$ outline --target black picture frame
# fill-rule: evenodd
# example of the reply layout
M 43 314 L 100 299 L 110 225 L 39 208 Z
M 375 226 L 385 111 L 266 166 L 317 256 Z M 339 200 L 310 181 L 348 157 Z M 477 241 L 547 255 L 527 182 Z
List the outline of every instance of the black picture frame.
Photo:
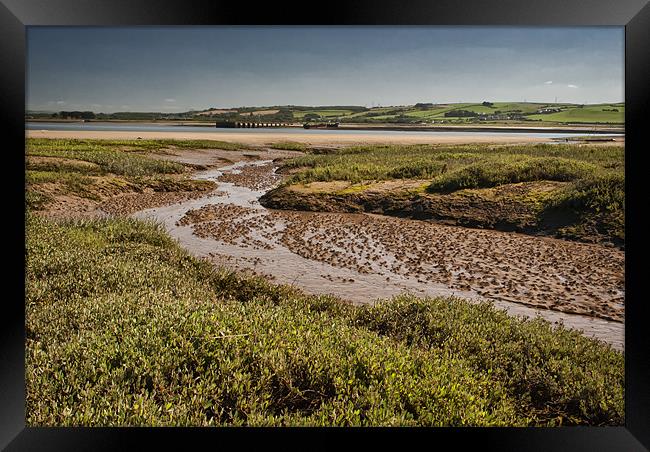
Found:
M 153 448 L 155 443 L 171 446 L 200 439 L 216 448 L 231 439 L 245 448 L 262 435 L 267 446 L 276 437 L 286 447 L 299 444 L 330 448 L 351 434 L 363 436 L 363 442 L 382 442 L 396 436 L 416 446 L 416 441 L 434 447 L 444 440 L 454 441 L 454 449 L 472 444 L 482 449 L 511 450 L 632 451 L 650 449 L 650 345 L 646 331 L 649 309 L 641 285 L 644 275 L 642 250 L 646 241 L 640 217 L 644 209 L 643 177 L 644 123 L 650 116 L 650 53 L 646 47 L 650 42 L 650 4 L 645 0 L 464 0 L 424 1 L 366 0 L 347 3 L 325 2 L 313 6 L 306 2 L 269 2 L 261 3 L 216 1 L 122 0 L 2 0 L 0 7 L 0 63 L 1 118 L 6 130 L 3 164 L 6 168 L 3 180 L 5 200 L 10 206 L 5 224 L 7 242 L 12 245 L 5 258 L 7 286 L 14 290 L 4 292 L 0 354 L 0 446 L 9 450 L 112 450 L 129 448 L 136 441 L 144 441 Z M 24 274 L 25 252 L 24 219 L 24 145 L 26 27 L 40 25 L 91 26 L 168 25 L 210 25 L 412 25 L 625 26 L 626 178 L 626 326 L 625 330 L 626 380 L 626 422 L 624 427 L 607 427 L 420 429 L 288 429 L 263 429 L 250 436 L 251 429 L 99 428 L 34 428 L 25 426 L 25 383 Z M 310 445 L 297 440 L 307 435 L 318 437 L 308 439 Z

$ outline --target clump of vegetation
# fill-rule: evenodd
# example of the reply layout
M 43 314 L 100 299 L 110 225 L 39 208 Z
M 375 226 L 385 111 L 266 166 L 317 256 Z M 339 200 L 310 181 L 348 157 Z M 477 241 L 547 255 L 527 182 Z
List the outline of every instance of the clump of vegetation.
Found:
M 519 161 L 511 157 L 502 161 L 494 159 L 468 165 L 436 177 L 428 187 L 428 191 L 435 192 L 449 192 L 467 188 L 487 188 L 507 184 L 523 182 L 547 180 L 554 181 L 570 181 L 595 173 L 598 168 L 592 164 L 558 157 L 534 157 Z
M 204 180 L 185 179 L 171 178 L 159 175 L 148 177 L 134 177 L 126 179 L 127 183 L 136 191 L 142 191 L 149 189 L 155 192 L 206 191 L 215 187 L 214 181 Z
M 623 174 L 614 173 L 590 177 L 578 180 L 556 194 L 550 199 L 541 215 L 542 218 L 564 211 L 572 212 L 580 219 L 576 224 L 568 225 L 560 229 L 560 235 L 569 238 L 579 238 L 587 234 L 599 233 L 610 237 L 614 243 L 622 245 L 625 240 L 625 179 Z
M 231 150 L 245 150 L 249 147 L 241 143 L 212 140 L 190 140 L 162 139 L 148 140 L 144 139 L 130 140 L 77 139 L 28 138 L 27 143 L 28 149 L 58 149 L 79 150 L 87 149 L 89 147 L 102 148 L 134 152 L 142 152 L 165 153 L 171 151 L 175 148 L 184 149 L 208 149 Z
M 491 173 L 496 184 L 518 179 L 527 180 L 539 180 L 548 176 L 556 178 L 550 180 L 569 180 L 596 172 L 619 172 L 623 171 L 624 151 L 620 146 L 585 147 L 572 145 L 529 145 L 499 146 L 479 144 L 475 145 L 379 145 L 346 147 L 327 154 L 311 154 L 295 158 L 284 163 L 287 168 L 307 168 L 294 176 L 286 183 L 307 183 L 315 181 L 345 180 L 355 182 L 366 180 L 381 180 L 420 177 L 432 179 L 442 175 L 449 178 L 451 174 Z M 509 173 L 504 178 L 501 174 Z
M 623 174 L 607 174 L 601 176 L 582 179 L 576 181 L 570 188 L 556 197 L 553 203 L 553 207 L 562 207 L 576 209 L 576 210 L 587 209 L 596 213 L 613 212 L 624 212 L 625 208 L 625 179 Z
M 28 196 L 27 204 L 35 209 L 43 209 L 54 199 L 52 195 L 72 195 L 96 201 L 125 192 L 142 192 L 146 190 L 157 192 L 190 191 L 203 191 L 214 187 L 214 182 L 190 180 L 182 176 L 187 169 L 181 164 L 140 155 L 135 151 L 152 152 L 165 152 L 170 146 L 192 148 L 204 146 L 214 146 L 214 142 L 204 141 L 144 140 L 73 140 L 29 139 L 27 145 L 26 179 Z
M 540 318 L 521 321 L 493 308 L 487 303 L 474 305 L 442 298 L 421 300 L 411 296 L 401 296 L 373 307 L 357 310 L 356 324 L 411 345 L 444 350 L 452 356 L 466 360 L 477 372 L 486 372 L 491 378 L 504 384 L 509 396 L 514 398 L 522 413 L 530 413 L 540 420 L 551 422 L 588 423 L 592 425 L 600 425 L 612 419 L 623 420 L 624 392 L 610 388 L 623 388 L 623 356 L 617 353 L 609 352 L 604 353 L 601 345 L 593 341 L 583 341 L 579 332 L 567 330 L 555 335 L 551 325 Z M 577 366 L 577 362 L 588 363 L 586 367 Z
M 216 140 L 185 140 L 163 139 L 158 139 L 154 140 L 147 140 L 150 142 L 147 145 L 158 149 L 168 147 L 166 148 L 193 149 L 207 149 L 230 150 L 236 151 L 239 150 L 246 150 L 250 148 L 250 146 L 241 143 L 220 141 Z
M 308 296 L 295 289 L 217 269 L 183 251 L 159 226 L 127 219 L 55 222 L 27 215 L 26 314 L 26 347 L 27 423 L 32 426 L 77 425 L 547 425 L 568 424 L 619 425 L 623 423 L 623 356 L 608 346 L 562 328 L 555 329 L 543 321 L 524 321 L 511 318 L 487 305 L 473 305 L 457 299 L 421 299 L 403 297 L 371 307 L 355 307 L 328 296 Z
M 420 177 L 425 178 L 431 178 L 440 173 L 445 165 L 435 155 L 435 148 L 428 146 L 424 147 L 420 146 L 357 146 L 340 149 L 326 154 L 311 154 L 292 159 L 286 163 L 286 167 L 307 168 L 289 179 L 286 183 L 307 183 L 315 181 L 322 181 L 343 180 L 355 183 L 370 180 L 381 180 Z
M 89 187 L 95 183 L 90 177 L 76 172 L 54 171 L 32 171 L 28 170 L 26 173 L 26 181 L 28 185 L 51 184 L 61 184 L 66 193 L 72 194 L 91 199 L 99 199 L 97 195 L 93 193 Z M 36 203 L 42 207 L 46 203 Z M 45 194 L 34 195 L 44 197 Z
M 27 210 L 38 210 L 42 209 L 54 199 L 50 196 L 40 192 L 32 190 L 28 190 L 25 195 L 25 206 Z
M 356 146 L 335 150 L 328 154 L 310 154 L 292 159 L 284 163 L 285 167 L 298 169 L 297 173 L 286 180 L 284 185 L 303 184 L 318 181 L 346 181 L 357 184 L 394 179 L 412 179 L 430 181 L 425 192 L 410 193 L 411 197 L 435 197 L 435 203 L 445 203 L 444 194 L 468 194 L 464 190 L 473 190 L 474 199 L 487 204 L 496 202 L 487 189 L 502 187 L 520 183 L 559 182 L 550 192 L 546 183 L 538 193 L 533 183 L 524 189 L 502 190 L 500 196 L 510 196 L 499 201 L 517 204 L 519 211 L 527 211 L 532 223 L 528 219 L 522 229 L 526 232 L 542 231 L 571 239 L 606 242 L 622 245 L 624 241 L 624 148 L 620 146 L 600 146 L 567 144 L 501 145 L 477 144 L 473 145 L 386 145 Z M 494 224 L 516 225 L 516 219 L 501 218 L 483 226 Z M 440 211 L 457 211 L 457 205 L 452 209 L 440 209 Z M 354 195 L 357 191 L 350 190 L 342 194 Z
M 181 173 L 185 170 L 184 166 L 178 163 L 169 161 L 152 159 L 132 152 L 126 152 L 117 148 L 95 143 L 82 143 L 59 140 L 47 141 L 40 140 L 35 142 L 28 141 L 27 157 L 54 157 L 89 162 L 97 165 L 102 173 L 111 173 L 120 175 L 135 176 L 150 175 L 162 173 L 166 174 Z M 82 171 L 98 172 L 97 167 L 91 167 L 87 170 L 78 169 Z

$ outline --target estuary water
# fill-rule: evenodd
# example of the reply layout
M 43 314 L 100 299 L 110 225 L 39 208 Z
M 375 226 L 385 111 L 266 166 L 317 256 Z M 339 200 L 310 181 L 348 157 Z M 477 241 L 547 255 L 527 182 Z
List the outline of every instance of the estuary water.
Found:
M 298 127 L 272 128 L 219 128 L 208 126 L 165 125 L 154 123 L 140 123 L 134 124 L 102 122 L 92 122 L 88 123 L 76 122 L 72 123 L 52 122 L 26 122 L 26 130 L 39 131 L 100 131 L 157 132 L 172 132 L 195 133 L 199 136 L 206 133 L 243 134 L 260 134 L 277 133 L 302 136 L 307 135 L 323 135 L 338 136 L 353 135 L 382 136 L 393 135 L 397 137 L 415 136 L 420 137 L 471 136 L 496 137 L 559 138 L 569 138 L 590 135 L 589 131 L 577 133 L 539 132 L 520 132 L 506 131 L 502 132 L 488 131 L 424 131 L 394 130 L 357 130 L 335 129 L 306 129 Z M 623 136 L 623 134 L 612 134 L 612 136 Z

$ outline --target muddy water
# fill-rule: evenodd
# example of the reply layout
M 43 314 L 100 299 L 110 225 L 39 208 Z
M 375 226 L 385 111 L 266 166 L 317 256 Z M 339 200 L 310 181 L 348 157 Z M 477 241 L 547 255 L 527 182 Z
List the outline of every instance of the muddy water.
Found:
M 218 181 L 218 190 L 208 196 L 172 205 L 149 209 L 134 214 L 137 218 L 158 220 L 187 249 L 196 256 L 207 258 L 217 264 L 261 274 L 278 283 L 293 284 L 309 293 L 320 294 L 330 293 L 357 303 L 368 303 L 405 292 L 421 296 L 457 296 L 473 300 L 489 300 L 512 315 L 531 317 L 540 316 L 553 323 L 562 323 L 567 327 L 583 330 L 584 334 L 608 342 L 621 351 L 624 347 L 624 323 L 600 318 L 529 306 L 520 302 L 526 293 L 526 276 L 519 280 L 519 302 L 509 300 L 498 292 L 481 291 L 476 288 L 485 284 L 463 273 L 472 272 L 472 263 L 461 261 L 462 249 L 454 250 L 454 243 L 445 243 L 444 249 L 451 252 L 431 262 L 417 263 L 419 254 L 406 252 L 395 246 L 394 237 L 405 227 L 422 228 L 423 222 L 361 214 L 318 213 L 269 211 L 257 201 L 278 179 L 271 161 L 236 162 L 236 164 L 197 173 L 194 178 Z M 446 236 L 453 232 L 470 241 L 476 236 L 488 241 L 515 240 L 514 246 L 536 240 L 543 246 L 561 246 L 547 240 L 492 231 L 479 231 L 425 223 L 427 228 L 435 228 Z M 619 280 L 613 280 L 602 286 L 587 286 L 586 292 L 602 292 L 602 298 L 614 294 L 616 298 L 607 302 L 620 311 L 624 294 Z M 560 273 L 550 276 L 565 284 L 569 275 Z M 543 275 L 532 277 L 530 285 L 534 287 Z M 470 278 L 472 284 L 457 283 L 460 278 Z M 377 237 L 374 230 L 392 237 Z M 455 259 L 462 265 L 447 265 Z M 491 266 L 490 259 L 482 259 L 487 266 Z M 526 275 L 530 275 L 531 268 L 526 268 Z

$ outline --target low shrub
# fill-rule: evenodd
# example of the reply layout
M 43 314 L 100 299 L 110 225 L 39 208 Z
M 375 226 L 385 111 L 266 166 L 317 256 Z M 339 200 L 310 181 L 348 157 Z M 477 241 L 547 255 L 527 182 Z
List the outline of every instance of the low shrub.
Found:
M 26 350 L 27 424 L 31 426 L 82 425 L 426 425 L 430 426 L 489 425 L 621 424 L 623 417 L 623 358 L 608 346 L 563 329 L 555 330 L 544 322 L 513 319 L 487 305 L 475 306 L 458 299 L 417 299 L 405 296 L 367 308 L 358 308 L 331 297 L 306 295 L 290 287 L 272 285 L 264 280 L 217 269 L 183 251 L 158 225 L 125 219 L 55 222 L 27 215 L 26 314 Z
M 570 181 L 595 173 L 597 169 L 593 164 L 555 157 L 531 158 L 518 161 L 491 161 L 475 163 L 436 177 L 428 187 L 428 191 L 435 192 L 449 192 L 461 189 L 472 188 L 488 188 L 506 184 L 541 180 L 562 181 Z

